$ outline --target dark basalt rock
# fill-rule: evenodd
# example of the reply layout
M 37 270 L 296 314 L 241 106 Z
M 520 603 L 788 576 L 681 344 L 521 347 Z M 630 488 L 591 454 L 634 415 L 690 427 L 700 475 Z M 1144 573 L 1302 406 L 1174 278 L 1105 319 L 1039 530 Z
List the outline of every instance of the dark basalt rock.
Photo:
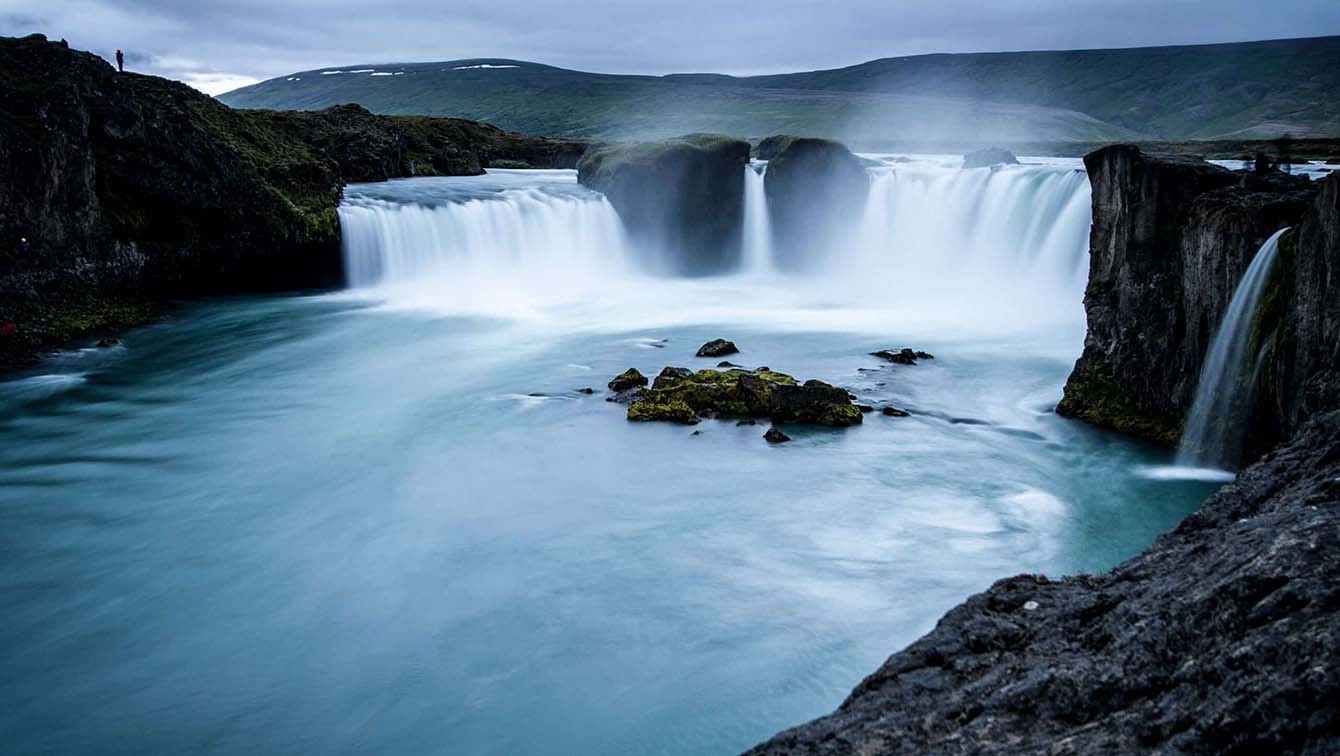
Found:
M 1266 174 L 1235 172 L 1195 159 L 1150 156 L 1131 146 L 1114 146 L 1089 154 L 1085 159 L 1093 189 L 1090 274 L 1085 299 L 1088 327 L 1084 350 L 1068 382 L 1057 413 L 1169 445 L 1175 444 L 1198 384 L 1202 361 L 1243 273 L 1264 240 L 1282 226 L 1295 227 L 1281 239 L 1281 250 L 1258 320 L 1258 351 L 1272 333 L 1276 335 L 1266 352 L 1247 442 L 1247 460 L 1289 436 L 1311 412 L 1340 407 L 1334 366 L 1340 363 L 1340 262 L 1340 176 L 1316 182 L 1274 171 Z
M 731 362 L 727 361 L 722 361 L 717 364 L 717 368 L 742 368 L 743 366 L 735 364 Z
M 352 105 L 316 112 L 237 111 L 181 83 L 132 73 L 120 74 L 100 58 L 36 36 L 0 39 L 0 323 L 16 323 L 15 333 L 0 339 L 0 367 L 27 364 L 43 351 L 86 335 L 113 332 L 148 319 L 167 302 L 199 296 L 341 285 L 343 276 L 337 207 L 344 183 L 406 176 L 479 174 L 486 161 L 518 154 L 551 168 L 570 161 L 584 143 L 532 139 L 461 119 L 384 118 Z
M 658 376 L 651 388 L 639 391 L 629 404 L 628 415 L 629 420 L 660 420 L 687 423 L 689 418 L 769 418 L 776 423 L 804 423 L 838 426 L 854 425 L 862 422 L 861 412 L 851 401 L 846 390 L 813 380 L 799 386 L 791 376 L 771 371 L 751 371 L 736 369 L 721 371 L 708 369 L 692 372 L 682 368 L 666 367 Z
M 886 416 L 897 417 L 908 417 L 909 413 L 903 410 L 890 406 L 886 406 L 882 408 L 881 413 Z
M 661 389 L 673 383 L 691 377 L 694 372 L 686 368 L 676 367 L 665 367 L 658 375 L 652 385 L 653 389 Z
M 780 149 L 769 161 L 764 182 L 771 221 L 775 260 L 780 267 L 793 270 L 816 266 L 823 262 L 815 255 L 825 250 L 840 248 L 854 239 L 869 191 L 869 177 L 861 161 L 840 143 L 822 139 L 787 137 Z
M 661 261 L 670 260 L 674 273 L 699 275 L 732 270 L 738 267 L 741 253 L 743 192 L 743 168 L 748 163 L 749 143 L 721 135 L 695 134 L 656 142 L 600 145 L 589 150 L 578 164 L 578 182 L 606 195 L 640 248 L 650 250 Z
M 100 339 L 96 344 L 97 347 L 101 349 L 111 348 L 119 344 L 119 340 L 114 337 L 105 337 Z
M 801 385 L 781 385 L 773 387 L 769 405 L 769 416 L 775 423 L 806 423 L 839 427 L 860 424 L 863 420 L 861 410 L 852 404 L 845 390 L 816 380 L 810 380 Z
M 782 443 L 791 441 L 792 439 L 778 428 L 773 427 L 766 431 L 763 437 L 768 443 Z
M 720 357 L 738 353 L 740 352 L 734 343 L 723 339 L 714 339 L 702 345 L 697 351 L 696 357 Z
M 1015 165 L 1020 162 L 1011 151 L 1001 148 L 984 148 L 964 155 L 962 169 L 971 169 L 1004 165 Z
M 584 387 L 576 390 L 576 393 L 587 395 L 593 395 L 595 392 L 593 388 L 589 387 Z
M 782 733 L 748 753 L 758 756 L 929 754 L 1326 754 L 1340 752 L 1340 597 L 1334 570 L 1340 559 L 1340 413 L 1330 413 L 1305 426 L 1293 441 L 1248 469 L 1144 553 L 1104 575 L 1082 575 L 1056 580 L 1030 574 L 1005 579 L 948 612 L 927 635 L 888 659 L 830 715 Z
M 933 355 L 922 351 L 915 351 L 909 348 L 903 348 L 897 351 L 891 350 L 882 350 L 869 353 L 873 356 L 875 356 L 890 362 L 903 365 L 917 365 L 916 359 L 934 359 Z
M 607 385 L 610 390 L 619 393 L 628 391 L 632 389 L 646 386 L 649 380 L 635 368 L 630 368 L 612 379 Z

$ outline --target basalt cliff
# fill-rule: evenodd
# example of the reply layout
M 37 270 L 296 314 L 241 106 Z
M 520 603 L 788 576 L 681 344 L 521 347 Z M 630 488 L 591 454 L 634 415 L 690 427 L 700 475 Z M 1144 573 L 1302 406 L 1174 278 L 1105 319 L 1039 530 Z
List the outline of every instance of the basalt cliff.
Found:
M 1084 351 L 1068 381 L 1059 413 L 1166 444 L 1176 443 L 1199 381 L 1201 365 L 1238 282 L 1263 241 L 1280 228 L 1288 227 L 1261 311 L 1257 313 L 1252 353 L 1264 353 L 1244 463 L 1292 436 L 1311 414 L 1340 407 L 1340 260 L 1340 175 L 1316 182 L 1277 171 L 1236 172 L 1195 159 L 1150 156 L 1131 146 L 1114 146 L 1091 153 L 1085 160 L 1093 190 L 1090 274 L 1085 300 L 1088 328 Z
M 1340 189 L 1340 175 L 1314 182 L 1273 171 L 1233 172 L 1198 160 L 1154 157 L 1125 146 L 1101 149 L 1085 158 L 1094 191 L 1090 278 L 1087 292 L 1088 338 L 1057 411 L 1107 427 L 1172 444 L 1194 394 L 1203 356 L 1242 274 L 1265 238 L 1290 225 L 1251 336 L 1264 354 L 1248 449 L 1257 460 L 1149 549 L 1105 574 L 1056 578 L 1027 574 L 1004 579 L 947 613 L 930 633 L 890 658 L 829 715 L 789 730 L 750 751 L 754 756 L 861 754 L 1328 754 L 1340 751 L 1340 591 L 1332 574 L 1340 559 Z
M 236 111 L 184 85 L 154 77 L 118 72 L 98 57 L 34 36 L 0 39 L 0 367 L 26 364 L 46 349 L 80 336 L 111 331 L 143 320 L 168 301 L 197 296 L 339 285 L 342 277 L 337 206 L 345 183 L 412 176 L 480 174 L 484 167 L 573 167 L 587 145 L 582 142 L 530 138 L 463 119 L 376 116 L 357 106 L 340 106 L 317 112 Z

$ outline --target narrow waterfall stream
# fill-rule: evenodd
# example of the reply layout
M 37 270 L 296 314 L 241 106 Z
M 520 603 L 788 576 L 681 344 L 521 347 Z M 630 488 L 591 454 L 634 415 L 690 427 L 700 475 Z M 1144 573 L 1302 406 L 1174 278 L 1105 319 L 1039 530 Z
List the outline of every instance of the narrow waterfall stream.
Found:
M 1272 338 L 1263 339 L 1255 351 L 1251 349 L 1256 314 L 1278 253 L 1279 240 L 1288 228 L 1278 230 L 1264 242 L 1250 263 L 1236 289 L 1203 362 L 1195 397 L 1187 419 L 1177 456 L 1177 466 L 1205 470 L 1208 476 L 1214 477 L 1214 472 L 1233 468 L 1240 462 L 1247 419 L 1255 394 L 1261 359 Z M 1233 473 L 1224 472 L 1222 477 L 1231 478 Z

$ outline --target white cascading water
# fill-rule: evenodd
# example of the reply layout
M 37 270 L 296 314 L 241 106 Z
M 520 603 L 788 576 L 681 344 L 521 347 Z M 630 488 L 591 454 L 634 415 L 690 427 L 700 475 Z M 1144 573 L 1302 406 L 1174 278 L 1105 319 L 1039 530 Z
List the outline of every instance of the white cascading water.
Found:
M 347 283 L 352 287 L 366 287 L 444 275 L 457 276 L 498 274 L 522 271 L 535 275 L 616 268 L 624 264 L 626 242 L 618 216 L 606 200 L 597 196 L 567 196 L 534 189 L 509 189 L 488 197 L 428 204 L 362 196 L 347 196 L 340 209 Z
M 1091 214 L 1089 181 L 1082 171 L 1052 166 L 1021 166 L 998 169 L 963 170 L 918 166 L 874 170 L 869 200 L 859 237 L 857 265 L 895 272 L 900 279 L 918 282 L 948 282 L 999 285 L 1001 294 L 1014 285 L 1034 289 L 1036 295 L 1065 297 L 1078 306 L 1087 275 L 1087 238 Z
M 771 226 L 764 185 L 766 166 L 766 161 L 751 161 L 750 165 L 745 167 L 742 271 L 749 273 L 759 273 L 771 269 Z
M 764 190 L 765 163 L 745 167 L 741 270 L 751 284 L 770 288 L 743 293 L 728 278 L 696 279 L 677 287 L 665 278 L 645 275 L 665 268 L 655 256 L 633 248 L 614 209 L 604 197 L 577 186 L 574 171 L 492 171 L 481 177 L 406 180 L 350 186 L 340 209 L 348 284 L 355 288 L 377 288 L 388 302 L 503 315 L 528 314 L 573 302 L 612 308 L 626 304 L 644 313 L 659 296 L 672 303 L 657 311 L 688 317 L 693 299 L 717 317 L 747 316 L 728 302 L 767 301 L 773 309 L 766 318 L 803 317 L 817 324 L 815 311 L 836 314 L 835 302 L 867 312 L 900 310 L 880 321 L 951 323 L 969 329 L 1009 329 L 1059 323 L 1082 330 L 1090 205 L 1088 180 L 1076 162 L 965 170 L 936 158 L 869 168 L 871 187 L 857 235 L 813 251 L 820 263 L 802 275 L 777 274 L 774 264 L 773 229 Z M 792 302 L 784 315 L 776 309 L 783 296 Z
M 1197 389 L 1177 454 L 1177 463 L 1180 467 L 1221 469 L 1238 463 L 1245 427 L 1246 415 L 1253 401 L 1262 353 L 1248 354 L 1256 313 L 1278 252 L 1278 240 L 1289 229 L 1285 228 L 1274 233 L 1260 248 L 1249 265 L 1237 287 L 1204 360 Z

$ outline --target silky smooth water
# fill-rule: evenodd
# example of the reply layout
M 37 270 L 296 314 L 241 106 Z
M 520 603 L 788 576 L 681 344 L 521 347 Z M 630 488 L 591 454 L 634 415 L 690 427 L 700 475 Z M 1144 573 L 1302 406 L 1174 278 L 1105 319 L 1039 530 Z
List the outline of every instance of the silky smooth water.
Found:
M 1057 417 L 1052 410 L 1084 334 L 1069 305 L 1010 319 L 975 317 L 989 303 L 920 301 L 834 281 L 761 275 L 675 281 L 623 269 L 557 278 L 524 274 L 525 261 L 511 269 L 446 265 L 333 295 L 220 300 L 196 304 L 129 334 L 112 350 L 75 350 L 0 385 L 0 740 L 6 753 L 188 753 L 729 754 L 836 706 L 859 680 L 962 599 L 1006 575 L 1104 570 L 1146 546 L 1204 498 L 1206 484 L 1145 479 L 1137 471 L 1168 456 Z M 604 381 L 631 365 L 651 374 L 664 365 L 711 366 L 692 352 L 718 335 L 741 345 L 735 360 L 847 386 L 867 403 L 908 408 L 908 419 L 872 415 L 850 430 L 788 428 L 795 441 L 774 447 L 760 439 L 767 426 L 630 424 L 602 395 Z M 350 204 L 405 203 L 380 192 L 453 195 L 440 213 L 462 209 L 453 179 L 353 189 Z M 907 344 L 937 355 L 915 367 L 886 365 L 866 352 Z M 570 190 L 506 187 L 507 177 L 482 193 L 539 192 L 541 205 Z M 476 249 L 444 242 L 442 259 Z

